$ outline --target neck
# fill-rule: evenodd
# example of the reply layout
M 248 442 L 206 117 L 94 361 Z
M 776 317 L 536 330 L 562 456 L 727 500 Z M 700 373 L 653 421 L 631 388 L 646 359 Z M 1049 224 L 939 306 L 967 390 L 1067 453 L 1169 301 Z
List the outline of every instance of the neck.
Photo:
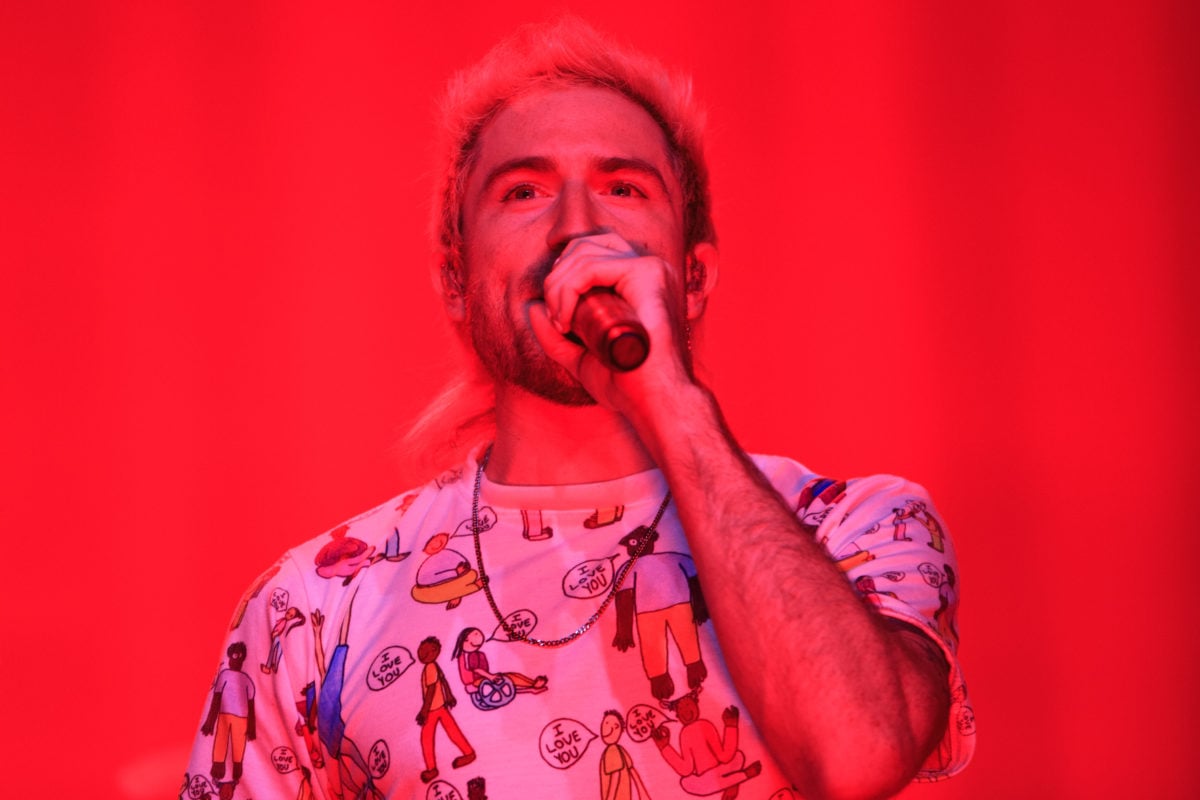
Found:
M 499 483 L 519 485 L 560 485 L 598 482 L 622 477 L 656 467 L 654 462 L 622 415 L 599 406 L 563 406 L 514 387 L 503 386 L 496 389 L 496 438 L 486 472 L 489 479 Z

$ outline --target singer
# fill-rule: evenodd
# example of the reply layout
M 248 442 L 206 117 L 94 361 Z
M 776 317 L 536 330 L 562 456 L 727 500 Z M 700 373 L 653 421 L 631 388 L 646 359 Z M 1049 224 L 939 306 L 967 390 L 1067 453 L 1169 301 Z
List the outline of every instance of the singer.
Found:
M 247 591 L 220 652 L 237 652 L 205 698 L 183 796 L 359 798 L 457 796 L 475 799 L 740 797 L 769 800 L 889 797 L 914 780 L 939 780 L 962 770 L 974 752 L 974 716 L 956 655 L 959 576 L 952 540 L 925 489 L 902 478 L 826 476 L 785 457 L 746 455 L 726 428 L 717 398 L 692 373 L 692 330 L 702 319 L 719 271 L 699 113 L 689 81 L 570 18 L 522 29 L 450 83 L 445 107 L 447 154 L 437 193 L 435 282 L 443 305 L 477 370 L 437 399 L 407 440 L 431 465 L 429 481 L 288 552 Z

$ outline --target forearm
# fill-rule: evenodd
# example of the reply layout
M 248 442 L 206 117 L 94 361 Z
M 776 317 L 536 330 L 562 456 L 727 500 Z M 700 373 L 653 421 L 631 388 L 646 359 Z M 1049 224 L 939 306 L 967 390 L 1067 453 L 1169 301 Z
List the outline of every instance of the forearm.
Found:
M 701 387 L 680 389 L 645 413 L 628 415 L 643 442 L 665 473 L 704 586 L 704 591 L 728 667 L 749 712 L 780 762 L 807 796 L 874 795 L 894 791 L 912 777 L 945 721 L 945 683 L 938 684 L 937 671 L 912 634 L 900 634 L 860 600 L 821 546 L 802 531 L 792 511 L 730 437 L 714 399 Z

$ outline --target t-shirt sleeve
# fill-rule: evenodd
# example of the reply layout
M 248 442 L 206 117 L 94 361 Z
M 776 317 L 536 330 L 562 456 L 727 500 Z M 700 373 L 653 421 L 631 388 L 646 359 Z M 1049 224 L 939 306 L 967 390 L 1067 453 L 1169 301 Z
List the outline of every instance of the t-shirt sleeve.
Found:
M 941 648 L 949 668 L 950 715 L 945 736 L 917 774 L 917 780 L 939 781 L 962 770 L 972 757 L 975 744 L 974 716 L 958 657 L 959 634 L 956 619 L 961 588 L 960 575 L 952 541 L 925 488 L 895 476 L 883 475 L 840 481 L 808 475 L 787 481 L 780 489 L 793 508 L 803 528 L 823 546 L 857 592 L 881 613 L 918 628 Z
M 316 780 L 312 757 L 322 758 L 316 742 L 315 703 L 318 687 L 311 618 L 301 573 L 287 556 L 262 574 L 247 590 L 235 610 L 222 647 L 212 686 L 205 696 L 203 710 L 184 779 L 181 798 L 252 797 L 296 797 L 305 788 L 311 790 Z

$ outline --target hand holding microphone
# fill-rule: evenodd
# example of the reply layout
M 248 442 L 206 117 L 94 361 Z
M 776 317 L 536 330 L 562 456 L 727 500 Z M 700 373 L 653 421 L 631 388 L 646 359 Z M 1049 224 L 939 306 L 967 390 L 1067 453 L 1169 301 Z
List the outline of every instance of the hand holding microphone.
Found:
M 611 289 L 606 287 L 594 287 L 581 295 L 573 315 L 570 328 L 575 337 L 595 356 L 611 370 L 624 372 L 634 370 L 642 364 L 648 355 L 650 344 L 648 334 L 632 307 Z

